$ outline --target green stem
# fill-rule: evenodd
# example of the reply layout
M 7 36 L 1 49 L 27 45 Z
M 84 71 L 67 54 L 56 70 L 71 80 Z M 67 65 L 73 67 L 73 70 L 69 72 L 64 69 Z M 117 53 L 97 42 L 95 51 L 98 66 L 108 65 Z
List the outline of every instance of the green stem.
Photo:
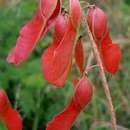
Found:
M 33 129 L 31 130 L 37 130 L 38 129 L 38 125 L 40 113 L 40 109 L 41 101 L 42 97 L 41 99 L 41 89 L 38 89 L 37 94 L 37 102 L 35 112 L 35 116 L 33 125 Z

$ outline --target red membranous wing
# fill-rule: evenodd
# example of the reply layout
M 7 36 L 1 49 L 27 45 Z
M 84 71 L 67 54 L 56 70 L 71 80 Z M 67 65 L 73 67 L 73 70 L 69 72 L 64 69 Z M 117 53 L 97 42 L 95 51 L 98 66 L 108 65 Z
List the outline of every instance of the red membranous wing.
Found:
M 7 129 L 10 130 L 22 130 L 22 120 L 18 112 L 15 110 L 11 108 L 9 108 L 5 114 L 3 118 L 4 123 Z
M 104 12 L 99 8 L 95 6 L 94 7 L 90 7 L 88 10 L 87 21 L 90 29 L 92 33 L 94 39 L 97 45 L 100 52 L 100 53 L 104 67 L 105 70 L 113 74 L 114 74 L 118 71 L 119 67 L 120 59 L 121 56 L 120 52 L 120 48 L 118 44 L 114 44 L 113 45 L 112 40 L 110 36 L 109 31 L 107 24 L 107 18 Z
M 80 113 L 90 101 L 92 97 L 93 90 L 92 85 L 89 80 L 84 77 L 81 77 L 83 78 L 78 81 L 77 78 L 75 83 L 73 84 L 77 85 L 73 88 L 75 88 L 75 93 L 69 104 L 65 109 L 65 110 L 54 117 L 53 120 L 48 123 L 46 130 L 69 130 L 72 126 L 74 123 L 76 119 Z
M 61 10 L 61 0 L 58 0 L 57 3 L 56 7 L 53 13 L 47 22 L 47 24 L 42 33 L 41 37 L 43 37 L 55 23 L 56 19 L 58 16 Z M 44 5 L 44 4 L 45 3 L 41 4 Z
M 55 66 L 54 63 L 55 61 L 53 57 L 54 57 L 55 50 L 59 45 L 66 32 L 68 23 L 68 18 L 66 16 L 62 15 L 60 15 L 57 19 L 55 25 L 55 29 L 52 43 L 49 48 L 46 49 L 42 57 L 43 71 L 45 78 L 49 81 L 47 82 L 52 83 L 57 86 L 61 86 L 61 82 L 64 81 L 64 77 L 66 77 L 68 73 L 67 73 L 64 74 L 64 69 L 63 72 L 59 67 L 59 71 L 57 72 L 55 68 L 59 66 Z M 69 71 L 71 67 L 69 66 L 67 70 L 65 70 L 67 72 L 68 72 L 68 69 Z M 61 73 L 60 75 L 59 77 L 59 73 Z
M 22 120 L 18 112 L 12 108 L 11 108 L 8 97 L 7 96 L 4 90 L 0 90 L 0 118 L 4 123 L 7 129 L 10 130 L 22 130 Z
M 103 63 L 104 64 L 107 71 L 113 73 L 111 74 L 115 74 L 118 70 L 120 62 L 121 56 L 120 48 L 119 44 L 115 43 L 112 43 L 112 41 L 110 37 L 109 32 L 105 34 L 107 35 L 103 38 L 102 42 L 101 51 L 100 49 L 101 53 L 101 56 Z
M 107 69 L 107 71 L 113 73 L 113 74 L 117 72 L 117 69 L 120 63 L 120 55 L 121 57 L 120 50 L 120 46 L 119 45 L 114 43 L 115 44 L 111 44 L 106 48 L 107 47 L 102 48 L 102 60 L 105 65 L 105 66 Z
M 70 5 L 69 3 L 70 6 L 69 9 L 70 7 L 70 19 L 73 26 L 76 30 L 77 30 L 77 29 L 79 26 L 81 18 L 81 9 L 79 0 L 69 0 Z
M 16 64 L 17 65 L 24 61 L 28 58 L 32 51 L 35 47 L 40 39 L 44 36 L 53 24 L 55 19 L 58 15 L 60 11 L 61 5 L 61 0 L 40 0 L 40 3 L 38 8 L 31 21 L 24 25 L 20 32 L 20 35 L 17 40 L 16 45 L 12 50 L 7 58 L 7 61 L 10 63 Z
M 107 18 L 105 14 L 100 8 L 94 7 L 90 7 L 88 11 L 88 15 L 87 18 L 90 29 L 94 37 L 94 39 L 98 42 L 95 42 L 99 45 L 100 43 L 99 42 L 101 41 L 108 29 L 107 26 Z
M 0 116 L 1 116 L 6 112 L 10 105 L 9 106 L 9 101 L 7 96 L 5 92 L 5 91 L 0 89 Z
M 71 67 L 72 57 L 74 47 L 75 39 L 76 41 L 77 28 L 79 27 L 81 14 L 80 13 L 80 5 L 78 0 L 70 0 L 70 13 L 69 17 L 62 15 L 57 19 L 55 26 L 54 38 L 51 46 L 47 49 L 43 55 L 42 60 L 43 68 L 43 72 L 45 77 L 48 81 L 49 83 L 53 84 L 57 87 L 59 87 L 63 85 L 66 79 Z M 78 13 L 74 13 L 75 9 L 77 12 Z M 77 15 L 79 15 L 74 17 L 74 14 Z
M 67 77 L 69 72 L 70 72 L 72 64 L 71 61 L 66 68 L 66 69 L 62 75 L 55 81 L 54 80 L 54 84 L 58 86 L 62 86 L 64 81 L 65 81 Z
M 75 49 L 75 57 L 76 63 L 81 73 L 82 74 L 84 70 L 84 56 L 83 43 L 82 38 L 81 38 L 77 41 Z

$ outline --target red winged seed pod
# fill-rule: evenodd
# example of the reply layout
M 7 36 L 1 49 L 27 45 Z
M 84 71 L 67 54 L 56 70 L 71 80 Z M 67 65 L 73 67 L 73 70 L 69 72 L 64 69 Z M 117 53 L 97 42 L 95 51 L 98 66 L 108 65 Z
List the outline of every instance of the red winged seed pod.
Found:
M 7 129 L 10 130 L 22 130 L 22 120 L 18 112 L 12 108 L 11 107 L 7 96 L 4 90 L 0 90 L 0 118 L 4 123 Z
M 83 78 L 78 81 L 77 78 L 75 82 L 74 81 L 75 94 L 71 100 L 71 101 L 67 107 L 66 106 L 65 110 L 54 117 L 53 120 L 48 123 L 46 130 L 69 130 L 72 126 L 76 119 L 80 113 L 90 101 L 92 97 L 93 90 L 92 85 L 89 80 L 84 77 L 81 77 Z
M 91 7 L 89 7 L 88 11 L 87 20 L 90 30 L 92 33 L 94 39 L 97 45 L 100 52 L 100 53 L 105 70 L 113 74 L 114 74 L 118 71 L 120 60 L 120 48 L 118 44 L 116 44 L 112 43 L 112 40 L 110 36 L 109 31 L 107 24 L 107 18 L 104 12 L 99 8 L 95 6 Z
M 81 9 L 80 5 L 79 0 L 69 0 L 70 10 L 70 19 L 71 23 L 76 30 L 77 30 L 77 29 L 79 26 L 81 18 Z
M 81 73 L 82 74 L 83 74 L 84 68 L 84 56 L 83 43 L 82 37 L 80 37 L 76 44 L 75 51 L 75 57 L 76 63 Z
M 45 77 L 48 81 L 50 83 L 56 84 L 56 85 L 61 83 L 59 82 L 62 82 L 62 76 L 64 80 L 64 74 L 66 78 L 67 75 L 62 73 L 66 72 L 65 71 L 65 69 L 61 70 L 60 67 L 62 66 L 58 66 L 58 64 L 58 62 L 56 66 L 55 63 L 56 65 L 55 60 L 53 57 L 54 57 L 55 49 L 59 46 L 60 42 L 65 34 L 65 33 L 67 29 L 68 22 L 68 18 L 66 16 L 62 15 L 61 15 L 57 18 L 55 26 L 55 30 L 52 43 L 50 47 L 46 49 L 42 57 L 43 71 Z M 70 70 L 70 67 L 67 69 Z M 58 70 L 57 68 L 58 67 Z M 60 80 L 61 78 L 61 81 Z
M 3 120 L 5 125 L 8 130 L 22 130 L 22 120 L 18 112 L 15 110 L 11 108 L 9 108 L 6 112 L 4 116 L 3 115 Z
M 97 42 L 96 42 L 98 46 L 98 43 L 102 40 L 105 35 L 105 34 L 108 30 L 107 25 L 107 18 L 105 14 L 102 10 L 95 6 L 93 7 L 89 7 L 88 12 L 87 20 L 89 25 L 89 27 L 92 33 L 94 38 Z
M 10 63 L 17 64 L 15 65 L 19 64 L 28 58 L 32 51 L 34 49 L 38 42 L 45 34 L 50 28 L 54 22 L 60 11 L 61 7 L 61 0 L 40 0 L 40 3 L 38 8 L 31 21 L 29 21 L 22 29 L 21 28 L 20 35 L 17 40 L 16 45 L 12 50 L 9 55 L 7 59 L 8 62 Z
M 71 66 L 72 59 L 74 46 L 76 38 L 77 30 L 79 26 L 80 22 L 81 14 L 80 8 L 80 4 L 78 0 L 70 0 L 70 12 L 69 16 L 61 15 L 57 20 L 55 26 L 54 38 L 52 43 L 50 47 L 47 49 L 43 55 L 42 60 L 43 68 L 43 72 L 45 77 L 48 81 L 49 83 L 53 84 L 58 87 L 62 86 L 64 83 L 67 77 L 70 70 Z
M 9 103 L 8 98 L 6 94 L 3 90 L 0 90 L 0 115 L 2 115 L 6 112 L 9 107 Z

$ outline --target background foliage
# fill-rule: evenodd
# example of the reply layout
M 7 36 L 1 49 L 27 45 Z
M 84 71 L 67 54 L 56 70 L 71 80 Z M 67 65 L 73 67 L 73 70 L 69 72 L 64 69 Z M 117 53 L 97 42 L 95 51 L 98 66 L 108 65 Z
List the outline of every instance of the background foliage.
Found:
M 33 52 L 31 56 L 28 61 L 24 62 L 21 66 L 17 67 L 10 65 L 6 62 L 6 58 L 10 49 L 14 46 L 21 27 L 24 24 L 30 19 L 33 13 L 37 6 L 38 0 L 0 0 L 0 87 L 6 90 L 12 105 L 14 107 L 18 110 L 23 118 L 24 124 L 24 130 L 29 130 L 27 129 L 36 130 L 41 130 L 45 129 L 46 123 L 58 112 L 62 110 L 71 98 L 73 93 L 71 79 L 72 81 L 72 75 L 77 72 L 75 66 L 70 75 L 63 88 L 58 90 L 54 88 L 45 81 L 41 72 L 41 63 L 40 58 L 45 49 L 48 45 L 51 40 L 51 33 L 48 34 L 41 42 Z M 122 51 L 122 58 L 120 68 L 120 70 L 115 77 L 107 74 L 108 80 L 111 87 L 111 92 L 113 99 L 114 105 L 116 112 L 118 125 L 130 129 L 130 94 L 129 96 L 130 90 L 129 84 L 130 82 L 130 40 L 130 0 L 91 0 L 90 2 L 98 5 L 105 10 L 108 15 L 109 19 L 109 26 L 111 30 L 111 34 L 115 42 L 120 42 Z M 93 130 L 108 130 L 104 127 L 108 122 L 110 118 L 107 105 L 105 96 L 101 85 L 100 78 L 97 78 L 99 73 L 97 69 L 96 69 L 89 73 L 89 78 L 93 80 L 95 85 L 95 89 L 93 99 L 89 105 L 80 116 L 76 122 L 72 130 L 88 130 L 91 126 L 91 124 L 97 123 L 96 128 Z M 6 130 L 1 122 L 0 126 L 0 130 Z M 101 121 L 107 121 L 102 123 Z M 100 121 L 100 126 L 98 123 Z

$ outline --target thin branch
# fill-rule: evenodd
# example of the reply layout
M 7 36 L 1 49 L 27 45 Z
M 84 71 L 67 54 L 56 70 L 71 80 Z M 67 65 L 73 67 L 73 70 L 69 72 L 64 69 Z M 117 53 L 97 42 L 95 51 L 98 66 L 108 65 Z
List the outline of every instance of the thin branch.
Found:
M 93 51 L 91 49 L 91 51 L 88 58 L 87 63 L 87 67 L 86 65 L 87 69 L 90 65 L 91 66 L 93 58 L 94 58 Z
M 89 71 L 93 70 L 95 68 L 99 67 L 99 65 L 91 65 L 93 66 L 88 66 L 85 71 L 86 76 L 87 75 Z
M 85 68 L 84 75 L 86 74 L 86 76 L 89 71 L 90 70 L 94 68 L 91 66 L 93 58 L 94 58 L 93 51 L 91 50 L 88 57 L 87 64 Z
M 97 62 L 100 67 L 100 74 L 102 82 L 104 89 L 108 102 L 108 107 L 111 114 L 111 118 L 112 126 L 113 130 L 117 130 L 116 123 L 116 118 L 113 105 L 112 102 L 111 93 L 110 95 L 109 85 L 108 85 L 104 70 L 101 58 L 100 59 L 100 55 L 96 44 L 94 40 L 90 30 L 88 24 L 86 24 L 87 26 L 87 30 L 91 43 L 91 44 L 93 48 L 93 52 L 96 58 Z

